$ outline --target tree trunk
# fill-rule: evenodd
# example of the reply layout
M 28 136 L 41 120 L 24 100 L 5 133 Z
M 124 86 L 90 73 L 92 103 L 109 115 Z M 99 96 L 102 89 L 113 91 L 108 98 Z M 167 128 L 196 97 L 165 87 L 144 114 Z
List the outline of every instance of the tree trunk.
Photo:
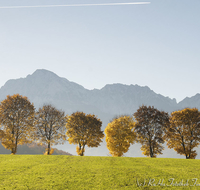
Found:
M 191 159 L 189 158 L 191 157 L 186 155 L 186 159 Z
M 50 142 L 48 142 L 48 150 L 47 155 L 50 155 Z
M 151 159 L 153 156 L 153 152 L 151 142 L 149 139 L 150 147 L 150 155 Z
M 85 145 L 83 143 L 83 146 L 81 150 L 81 155 L 79 156 L 84 156 L 84 149 Z
M 16 138 L 15 142 L 12 143 L 15 143 L 15 147 L 11 149 L 11 154 L 16 154 L 17 150 L 18 138 Z
M 16 154 L 17 150 L 17 145 L 15 145 L 15 147 L 11 149 L 11 154 Z
M 16 152 L 16 148 L 14 147 L 15 148 L 11 148 L 11 154 L 15 154 Z M 13 138 L 15 133 L 14 129 L 13 127 L 12 132 Z M 16 140 L 12 139 L 11 142 L 12 140 L 12 144 L 15 144 L 17 142 L 13 142 Z
M 16 152 L 15 153 L 15 148 L 12 148 L 11 150 L 11 154 L 15 154 Z

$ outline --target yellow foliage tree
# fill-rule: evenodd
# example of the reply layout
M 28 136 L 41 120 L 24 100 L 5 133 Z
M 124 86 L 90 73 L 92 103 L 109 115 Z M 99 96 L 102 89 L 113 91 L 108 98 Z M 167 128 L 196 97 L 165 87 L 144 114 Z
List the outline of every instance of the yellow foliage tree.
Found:
M 104 136 L 103 131 L 101 131 L 101 127 L 102 123 L 100 119 L 99 119 L 94 115 L 88 114 L 87 116 L 85 113 L 81 112 L 76 112 L 67 117 L 67 124 L 66 124 L 68 140 L 70 144 L 77 144 L 76 150 L 78 155 L 83 156 L 84 156 L 85 148 L 86 144 L 89 147 L 98 147 L 102 141 L 102 140 Z
M 196 155 L 197 155 L 196 150 L 192 150 L 199 145 L 200 141 L 200 113 L 197 108 L 190 109 L 192 108 L 187 108 L 179 111 L 175 111 L 171 113 L 170 122 L 170 126 L 166 131 L 165 140 L 167 141 L 167 145 L 169 148 L 173 148 L 177 153 L 181 155 L 185 155 L 186 159 L 195 159 Z
M 63 144 L 66 139 L 66 129 L 65 127 L 66 121 L 65 117 L 64 112 L 58 110 L 54 107 L 51 105 L 45 105 L 41 108 L 39 108 L 39 109 L 36 113 L 35 120 L 35 124 L 36 132 L 35 139 L 41 144 L 46 144 L 47 146 L 46 152 L 43 154 L 47 155 L 51 155 L 54 151 L 51 147 L 52 145 Z
M 162 151 L 164 148 L 162 144 L 164 144 L 164 134 L 165 130 L 169 125 L 169 118 L 168 113 L 164 112 L 162 112 L 153 107 L 149 106 L 150 107 L 145 106 L 141 106 L 134 114 L 134 116 L 136 120 L 135 131 L 137 135 L 137 142 L 141 143 L 142 146 L 141 149 L 142 150 L 144 155 L 152 157 L 156 157 L 158 154 L 162 154 Z
M 7 149 L 11 150 L 11 153 L 14 154 L 17 152 L 17 148 L 18 144 L 21 144 L 30 143 L 34 130 L 33 124 L 35 108 L 34 107 L 27 98 L 27 97 L 19 95 L 20 94 L 16 94 L 12 96 L 7 96 L 7 98 L 0 103 L 0 123 L 2 131 L 0 137 L 1 135 L 1 142 L 3 146 Z
M 130 144 L 133 144 L 136 138 L 136 133 L 135 135 L 134 128 L 135 122 L 134 122 L 132 117 L 128 116 L 120 116 L 122 117 L 115 118 L 112 122 L 108 123 L 107 127 L 105 129 L 106 139 L 107 147 L 111 155 L 115 157 L 119 157 L 121 156 L 129 150 Z

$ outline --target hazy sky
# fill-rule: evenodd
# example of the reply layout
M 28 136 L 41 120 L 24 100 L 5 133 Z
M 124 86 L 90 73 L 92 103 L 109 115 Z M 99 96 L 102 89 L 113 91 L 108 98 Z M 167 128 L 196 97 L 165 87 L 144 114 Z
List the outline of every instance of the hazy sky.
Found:
M 20 0 L 0 0 L 0 86 L 3 86 L 7 80 L 23 77 L 33 73 L 37 69 L 46 69 L 52 71 L 58 75 L 64 77 L 81 85 L 88 89 L 101 88 L 105 85 L 114 83 L 131 84 L 137 84 L 141 86 L 148 86 L 155 92 L 171 98 L 176 98 L 178 102 L 187 96 L 190 97 L 200 92 L 200 0 L 160 0 L 142 1 L 120 0 Z M 42 6 L 47 5 L 108 4 L 110 6 L 72 6 L 42 7 Z M 150 2 L 150 4 L 132 5 L 115 5 L 112 3 L 129 3 L 132 2 Z M 26 8 L 16 7 L 14 6 L 27 6 Z M 41 6 L 32 8 L 28 6 Z

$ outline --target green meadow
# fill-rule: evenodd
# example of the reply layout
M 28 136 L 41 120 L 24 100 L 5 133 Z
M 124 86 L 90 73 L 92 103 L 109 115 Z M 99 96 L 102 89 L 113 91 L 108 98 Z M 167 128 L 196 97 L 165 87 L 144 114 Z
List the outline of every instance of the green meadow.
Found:
M 168 189 L 200 189 L 200 160 L 173 159 L 165 158 L 143 158 L 121 157 L 87 157 L 59 155 L 0 155 L 0 189 L 31 189 L 35 190 L 56 189 L 102 189 Z

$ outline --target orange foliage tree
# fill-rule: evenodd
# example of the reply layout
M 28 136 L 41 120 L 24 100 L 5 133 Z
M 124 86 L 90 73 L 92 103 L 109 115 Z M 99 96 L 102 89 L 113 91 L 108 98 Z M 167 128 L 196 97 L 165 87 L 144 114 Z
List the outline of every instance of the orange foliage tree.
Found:
M 165 139 L 169 148 L 173 148 L 177 153 L 181 155 L 185 155 L 186 159 L 193 159 L 197 156 L 196 150 L 192 150 L 199 145 L 200 141 L 200 113 L 197 108 L 190 109 L 192 108 L 187 108 L 179 111 L 175 111 L 171 113 L 170 122 L 170 126 L 166 131 Z
M 0 103 L 0 115 L 1 135 L 1 142 L 3 146 L 7 149 L 11 150 L 11 153 L 14 154 L 17 152 L 17 148 L 18 144 L 21 144 L 30 143 L 33 136 L 34 128 L 33 126 L 34 116 L 35 109 L 33 104 L 31 104 L 27 97 L 19 95 L 20 94 L 16 94 L 12 96 L 7 96 L 7 98 Z
M 134 114 L 134 116 L 136 120 L 135 131 L 137 135 L 137 142 L 141 143 L 142 145 L 141 149 L 143 152 L 143 154 L 151 157 L 155 157 L 159 154 L 162 154 L 162 151 L 164 148 L 162 144 L 164 144 L 164 134 L 165 130 L 169 125 L 169 118 L 168 113 L 159 111 L 153 107 L 149 106 L 150 107 L 145 106 L 141 106 Z
M 98 147 L 102 141 L 102 140 L 104 136 L 103 131 L 101 131 L 101 127 L 102 123 L 100 119 L 99 119 L 94 115 L 88 114 L 87 116 L 85 113 L 81 112 L 76 112 L 67 117 L 67 124 L 66 124 L 68 140 L 70 144 L 77 144 L 77 146 L 76 150 L 78 155 L 83 156 L 84 156 L 85 148 L 86 144 L 89 147 Z

